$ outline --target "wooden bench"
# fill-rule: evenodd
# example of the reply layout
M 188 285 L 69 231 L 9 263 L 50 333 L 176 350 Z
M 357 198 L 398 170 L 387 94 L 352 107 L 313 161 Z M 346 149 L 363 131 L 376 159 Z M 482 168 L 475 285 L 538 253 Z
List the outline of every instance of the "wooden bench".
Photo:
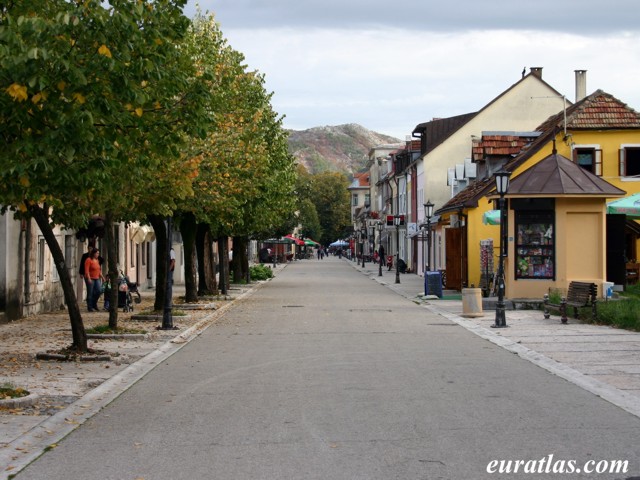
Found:
M 574 308 L 574 318 L 578 318 L 578 308 L 591 306 L 593 319 L 597 320 L 597 285 L 593 283 L 588 282 L 570 281 L 567 295 L 562 297 L 560 304 L 554 304 L 550 303 L 548 294 L 544 294 L 544 318 L 549 319 L 550 315 L 548 307 L 559 308 L 562 324 L 568 324 L 567 311 L 567 307 L 570 306 Z

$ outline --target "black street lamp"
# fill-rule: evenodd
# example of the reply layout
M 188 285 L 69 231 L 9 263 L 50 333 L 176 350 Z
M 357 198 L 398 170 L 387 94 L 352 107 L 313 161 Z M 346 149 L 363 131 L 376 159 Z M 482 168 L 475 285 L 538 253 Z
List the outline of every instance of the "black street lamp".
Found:
M 431 270 L 430 266 L 431 250 L 431 218 L 433 215 L 434 205 L 429 199 L 425 205 L 424 203 L 425 214 L 427 221 L 427 271 L 430 272 Z
M 178 328 L 173 325 L 172 306 L 172 291 L 174 271 L 171 270 L 171 251 L 173 231 L 173 219 L 170 215 L 166 220 L 167 246 L 166 269 L 165 292 L 165 301 L 161 326 L 159 330 L 172 330 Z
M 352 257 L 352 261 L 355 262 L 357 261 L 357 253 L 358 237 L 358 233 L 356 229 L 356 226 L 354 224 L 354 231 L 351 236 L 353 244 L 353 249 L 350 248 L 350 252 Z
M 402 216 L 397 213 L 394 217 L 394 224 L 396 228 L 396 271 L 395 283 L 400 285 L 399 266 L 399 245 L 400 247 L 399 240 L 399 229 L 401 222 Z
M 362 216 L 362 226 L 361 230 L 362 242 L 362 249 L 361 253 L 362 257 L 362 267 L 365 268 L 365 251 L 364 247 L 365 245 L 365 241 L 368 241 L 367 220 L 370 214 L 369 212 L 370 206 L 370 200 L 365 199 L 363 215 Z
M 364 269 L 365 267 L 365 253 L 364 251 L 365 243 L 367 236 L 367 231 L 365 227 L 363 226 L 360 231 L 362 243 L 361 246 L 362 266 Z
M 378 252 L 382 251 L 381 250 L 380 248 L 381 244 L 381 237 L 383 229 L 383 224 L 382 220 L 377 222 L 378 236 Z M 380 255 L 379 262 L 379 269 L 378 276 L 381 277 L 383 276 L 382 271 L 383 259 L 383 255 Z
M 508 190 L 509 180 L 511 173 L 502 169 L 495 173 L 496 190 L 499 195 L 500 225 L 500 236 L 499 265 L 497 274 L 498 290 L 498 300 L 496 306 L 495 322 L 492 328 L 507 328 L 506 321 L 504 297 L 505 291 L 504 260 L 507 250 L 507 222 L 505 204 L 505 199 L 504 197 Z

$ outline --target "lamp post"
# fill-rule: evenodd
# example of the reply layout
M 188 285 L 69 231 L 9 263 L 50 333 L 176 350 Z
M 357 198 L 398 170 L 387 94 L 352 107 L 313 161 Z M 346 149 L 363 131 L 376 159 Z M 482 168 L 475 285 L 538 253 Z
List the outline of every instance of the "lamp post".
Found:
M 399 229 L 402 217 L 401 215 L 397 214 L 394 217 L 394 224 L 396 228 L 396 269 L 395 284 L 400 284 L 399 267 L 399 245 L 400 247 L 399 240 Z
M 430 266 L 431 250 L 431 218 L 433 214 L 434 205 L 429 199 L 425 205 L 424 203 L 425 214 L 427 221 L 427 271 L 430 272 L 431 270 Z
M 382 251 L 381 250 L 380 248 L 381 242 L 381 237 L 383 229 L 383 224 L 382 220 L 377 222 L 378 236 L 378 252 Z M 379 269 L 378 276 L 381 277 L 383 276 L 382 271 L 383 259 L 383 255 L 380 255 L 379 262 Z
M 357 257 L 358 233 L 357 232 L 355 224 L 354 226 L 354 231 L 351 236 L 351 237 L 353 244 L 353 249 L 350 248 L 351 258 L 352 256 L 351 260 L 356 263 Z
M 368 199 L 365 199 L 364 207 L 365 207 L 363 214 L 362 221 L 362 227 L 361 231 L 362 237 L 362 249 L 361 253 L 362 257 L 362 267 L 365 268 L 365 251 L 364 247 L 365 245 L 365 241 L 368 241 L 367 220 L 369 216 L 370 202 Z
M 503 328 L 507 327 L 506 322 L 504 296 L 505 290 L 504 260 L 507 250 L 507 234 L 505 201 L 504 197 L 508 190 L 509 180 L 511 173 L 503 169 L 495 173 L 496 190 L 499 195 L 500 225 L 500 237 L 499 264 L 497 276 L 498 288 L 498 300 L 496 306 L 495 322 L 492 328 Z
M 172 311 L 172 294 L 173 276 L 174 272 L 170 269 L 171 263 L 171 253 L 173 224 L 173 219 L 170 215 L 166 221 L 167 245 L 165 292 L 165 301 L 162 320 L 161 330 L 170 330 L 175 329 L 173 322 Z
M 367 236 L 367 231 L 365 227 L 363 226 L 360 231 L 362 243 L 361 246 L 362 266 L 364 269 L 365 265 L 365 255 L 364 251 L 365 243 Z
M 372 224 L 367 227 L 367 249 L 369 256 L 370 262 L 374 262 L 375 244 L 375 226 Z

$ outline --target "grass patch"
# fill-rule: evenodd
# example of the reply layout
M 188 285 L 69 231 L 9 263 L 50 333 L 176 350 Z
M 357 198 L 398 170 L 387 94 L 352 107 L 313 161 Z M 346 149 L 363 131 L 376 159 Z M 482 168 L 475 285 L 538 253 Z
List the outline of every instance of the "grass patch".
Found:
M 640 285 L 633 285 L 626 288 L 624 292 L 620 294 L 619 300 L 614 300 L 598 303 L 598 323 L 624 329 L 636 331 L 640 331 Z
M 105 325 L 100 325 L 96 326 L 86 329 L 86 334 L 145 334 L 148 332 L 142 329 L 138 329 L 119 327 L 113 329 L 107 324 Z
M 4 383 L 0 385 L 0 399 L 10 399 L 21 398 L 29 395 L 30 392 L 20 387 L 16 387 L 10 383 Z
M 578 308 L 578 318 L 581 322 L 590 324 L 605 325 L 632 331 L 640 331 L 640 285 L 628 286 L 620 295 L 618 299 L 597 302 L 597 320 L 594 320 L 591 313 L 591 307 Z M 561 301 L 561 296 L 560 292 L 551 290 L 550 295 L 550 302 L 559 304 Z M 567 315 L 572 318 L 573 312 L 573 307 L 567 307 Z M 549 310 L 555 313 L 559 313 L 559 309 L 555 307 L 549 306 Z

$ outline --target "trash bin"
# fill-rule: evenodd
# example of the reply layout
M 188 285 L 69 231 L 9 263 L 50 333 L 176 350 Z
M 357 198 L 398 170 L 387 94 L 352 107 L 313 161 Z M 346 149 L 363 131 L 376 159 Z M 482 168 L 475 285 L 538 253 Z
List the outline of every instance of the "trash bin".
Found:
M 462 291 L 463 317 L 479 317 L 483 316 L 482 297 L 482 290 L 479 288 L 463 288 Z
M 606 299 L 611 299 L 613 295 L 613 287 L 614 283 L 612 282 L 603 282 L 603 297 Z
M 431 272 L 425 272 L 424 281 L 424 288 L 425 296 L 430 295 L 434 295 L 442 299 L 442 279 L 441 272 L 437 271 Z

